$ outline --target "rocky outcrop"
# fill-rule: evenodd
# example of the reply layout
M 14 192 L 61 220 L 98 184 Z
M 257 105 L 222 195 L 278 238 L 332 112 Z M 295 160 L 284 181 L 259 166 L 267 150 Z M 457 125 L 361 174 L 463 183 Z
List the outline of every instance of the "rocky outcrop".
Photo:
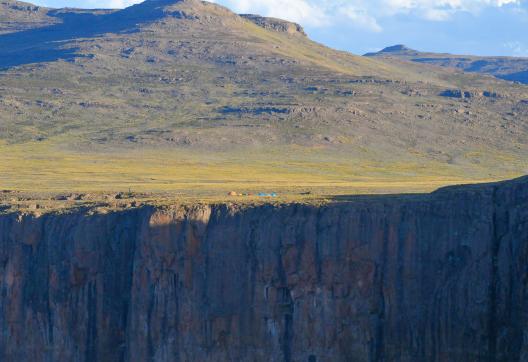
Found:
M 227 205 L 160 208 L 148 207 L 104 214 L 83 211 L 39 216 L 12 214 L 0 216 L 0 360 L 7 361 L 526 361 L 528 357 L 528 179 L 501 184 L 444 189 L 431 195 L 363 197 L 345 199 L 323 206 L 296 205 L 241 207 Z
M 256 24 L 257 25 L 266 29 L 289 34 L 307 36 L 304 30 L 301 25 L 291 22 L 280 19 L 265 17 L 257 15 L 251 14 L 241 14 L 240 16 Z
M 473 90 L 469 91 L 467 90 L 453 89 L 449 89 L 440 93 L 440 96 L 446 97 L 457 98 L 467 99 L 476 98 L 480 98 L 484 97 L 489 98 L 502 98 L 503 96 L 495 92 L 491 91 L 477 91 Z

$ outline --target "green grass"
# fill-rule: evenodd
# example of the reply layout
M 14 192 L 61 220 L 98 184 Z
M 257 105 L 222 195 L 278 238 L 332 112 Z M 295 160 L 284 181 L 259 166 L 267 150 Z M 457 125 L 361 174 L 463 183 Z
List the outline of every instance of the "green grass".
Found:
M 459 170 L 440 163 L 435 165 L 398 162 L 376 164 L 370 161 L 353 159 L 347 161 L 320 150 L 277 149 L 266 152 L 248 152 L 244 155 L 233 153 L 198 153 L 185 150 L 154 149 L 82 153 L 62 150 L 51 142 L 34 143 L 12 145 L 0 144 L 0 189 L 5 189 L 44 193 L 75 192 L 112 192 L 132 190 L 136 192 L 174 193 L 184 197 L 217 198 L 230 191 L 245 192 L 273 191 L 286 195 L 297 195 L 306 190 L 318 195 L 420 192 L 427 192 L 443 186 L 455 184 L 494 181 L 500 177 L 480 177 L 475 169 L 475 174 L 456 174 Z M 512 174 L 504 177 L 514 177 L 520 175 Z

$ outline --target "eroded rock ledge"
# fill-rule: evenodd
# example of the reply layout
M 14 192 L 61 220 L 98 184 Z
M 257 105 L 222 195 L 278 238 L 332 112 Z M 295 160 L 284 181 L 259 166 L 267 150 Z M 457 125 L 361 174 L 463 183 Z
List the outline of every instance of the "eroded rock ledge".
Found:
M 0 361 L 409 361 L 527 361 L 528 259 L 528 180 L 522 179 L 502 184 L 443 189 L 431 195 L 407 197 L 359 197 L 319 207 L 299 205 L 245 207 L 207 206 L 161 208 L 147 207 L 100 215 L 77 212 L 64 215 L 50 214 L 39 217 L 17 214 L 0 216 Z
M 280 19 L 275 18 L 267 17 L 251 14 L 240 14 L 240 16 L 248 20 L 265 29 L 295 35 L 307 36 L 302 26 L 296 23 L 291 22 Z

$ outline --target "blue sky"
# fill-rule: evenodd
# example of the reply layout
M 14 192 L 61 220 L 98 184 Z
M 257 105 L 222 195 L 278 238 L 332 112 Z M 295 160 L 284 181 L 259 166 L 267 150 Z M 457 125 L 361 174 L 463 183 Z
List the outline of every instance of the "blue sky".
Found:
M 350 51 L 357 54 L 378 50 L 386 46 L 401 43 L 419 50 L 463 54 L 528 56 L 528 0 L 215 0 L 214 2 L 224 5 L 239 13 L 256 13 L 295 21 L 303 25 L 312 39 L 333 47 Z M 40 0 L 32 2 L 42 5 L 53 7 L 123 7 L 142 1 L 136 0 Z

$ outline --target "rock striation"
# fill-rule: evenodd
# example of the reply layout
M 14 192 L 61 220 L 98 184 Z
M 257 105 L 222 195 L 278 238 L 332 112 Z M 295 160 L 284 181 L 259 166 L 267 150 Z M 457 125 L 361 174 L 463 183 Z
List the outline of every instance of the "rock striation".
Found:
M 85 211 L 37 216 L 14 214 L 0 216 L 0 361 L 449 361 L 527 361 L 528 353 L 528 178 L 505 183 L 444 189 L 429 195 L 405 196 L 355 197 L 320 206 L 297 205 L 241 207 L 224 205 L 211 206 L 147 207 L 103 214 Z

